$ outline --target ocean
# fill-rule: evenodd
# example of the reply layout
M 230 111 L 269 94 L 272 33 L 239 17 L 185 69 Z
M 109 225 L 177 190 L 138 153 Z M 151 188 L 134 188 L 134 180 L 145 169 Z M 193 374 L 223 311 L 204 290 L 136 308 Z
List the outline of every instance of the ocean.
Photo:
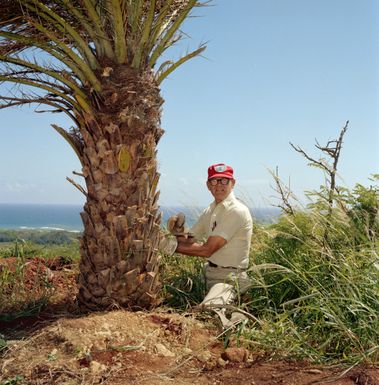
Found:
M 64 230 L 68 231 L 79 232 L 83 230 L 83 225 L 81 221 L 80 213 L 82 210 L 82 205 L 46 204 L 8 204 L 0 203 L 0 229 L 27 229 Z M 174 207 L 160 207 L 163 214 L 163 223 L 165 225 L 169 216 L 182 211 L 186 216 L 186 222 L 188 226 L 192 225 L 202 210 L 202 208 Z M 267 208 L 255 208 L 251 209 L 252 214 L 254 219 L 263 223 L 271 223 L 275 221 L 280 214 L 280 210 L 272 206 Z
M 57 230 L 78 231 L 82 231 L 83 227 L 79 213 L 83 210 L 81 205 L 35 204 L 4 204 L 0 203 L 0 229 L 36 229 Z

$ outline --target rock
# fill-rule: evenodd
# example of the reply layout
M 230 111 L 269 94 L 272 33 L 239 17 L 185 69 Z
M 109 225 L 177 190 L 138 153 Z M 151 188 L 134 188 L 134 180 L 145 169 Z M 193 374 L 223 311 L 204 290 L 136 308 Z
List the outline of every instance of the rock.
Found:
M 228 348 L 222 353 L 221 357 L 223 360 L 233 362 L 246 362 L 248 357 L 248 350 L 244 348 Z
M 318 369 L 311 369 L 313 368 L 306 370 L 308 373 L 313 374 L 319 374 L 323 373 L 323 371 Z
M 187 347 L 183 349 L 183 355 L 189 355 L 193 354 L 193 351 L 189 348 Z
M 53 272 L 50 268 L 46 267 L 46 275 L 49 282 L 51 282 L 52 281 L 54 277 L 54 273 Z
M 225 361 L 223 358 L 219 357 L 217 361 L 218 366 L 221 367 L 225 367 L 227 365 L 228 361 Z
M 175 354 L 166 348 L 163 344 L 157 343 L 155 346 L 155 350 L 158 355 L 166 357 L 175 357 Z
M 217 362 L 210 360 L 212 361 L 207 361 L 205 364 L 205 369 L 210 371 L 215 369 L 217 365 Z
M 96 375 L 106 370 L 107 368 L 106 366 L 94 360 L 90 362 L 89 367 L 91 372 Z
M 357 371 L 359 372 L 354 372 L 350 375 L 350 379 L 354 381 L 355 384 L 360 385 L 377 385 L 378 383 L 368 372 L 362 371 Z
M 196 355 L 196 357 L 200 362 L 205 363 L 209 361 L 212 357 L 211 353 L 207 350 L 205 350 Z

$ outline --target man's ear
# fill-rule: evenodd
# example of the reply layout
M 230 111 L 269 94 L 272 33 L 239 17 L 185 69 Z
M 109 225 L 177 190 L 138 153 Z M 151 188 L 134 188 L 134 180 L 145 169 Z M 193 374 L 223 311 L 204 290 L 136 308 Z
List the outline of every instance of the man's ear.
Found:
M 236 180 L 234 179 L 232 179 L 232 187 L 234 187 L 236 182 Z

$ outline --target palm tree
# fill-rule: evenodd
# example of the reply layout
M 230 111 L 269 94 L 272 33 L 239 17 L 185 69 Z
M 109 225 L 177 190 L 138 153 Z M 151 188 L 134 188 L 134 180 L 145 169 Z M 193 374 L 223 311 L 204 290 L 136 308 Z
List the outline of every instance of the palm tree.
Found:
M 85 181 L 85 188 L 69 179 L 87 198 L 81 215 L 85 228 L 81 240 L 81 257 L 78 281 L 80 303 L 93 310 L 114 306 L 149 307 L 157 303 L 159 254 L 157 248 L 160 237 L 161 216 L 158 210 L 158 180 L 156 146 L 164 131 L 160 127 L 162 99 L 159 85 L 173 70 L 205 49 L 203 45 L 175 62 L 161 60 L 161 55 L 181 37 L 180 27 L 193 8 L 200 5 L 198 0 L 0 0 L 0 81 L 15 85 L 1 99 L 0 108 L 36 103 L 49 106 L 48 111 L 65 113 L 73 120 L 73 126 L 67 130 L 55 125 L 55 129 L 71 145 L 82 165 L 81 175 Z

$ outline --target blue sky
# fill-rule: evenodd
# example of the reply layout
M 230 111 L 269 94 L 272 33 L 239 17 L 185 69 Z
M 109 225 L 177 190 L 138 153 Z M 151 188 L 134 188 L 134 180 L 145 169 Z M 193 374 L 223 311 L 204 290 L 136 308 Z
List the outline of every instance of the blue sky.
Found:
M 190 37 L 166 54 L 168 58 L 176 58 L 189 49 L 195 49 L 200 43 L 207 42 L 204 58 L 195 58 L 170 75 L 162 85 L 162 94 L 165 100 L 162 125 L 166 132 L 158 146 L 158 160 L 160 173 L 161 205 L 206 205 L 211 199 L 205 185 L 207 167 L 212 163 L 225 162 L 234 167 L 237 181 L 236 193 L 252 206 L 268 206 L 273 200 L 272 181 L 268 170 L 278 166 L 280 176 L 286 183 L 289 179 L 295 195 L 302 197 L 302 191 L 317 188 L 325 180 L 320 171 L 307 166 L 307 162 L 289 146 L 289 142 L 299 145 L 315 157 L 320 156 L 314 147 L 315 137 L 322 144 L 337 137 L 346 120 L 350 121 L 340 160 L 340 184 L 351 187 L 357 182 L 367 184 L 369 175 L 379 171 L 379 1 L 373 0 L 217 0 L 211 6 L 195 10 L 194 15 L 200 16 L 187 21 L 183 29 Z M 67 128 L 71 123 L 56 114 L 35 114 L 31 108 L 0 110 L 0 203 L 83 203 L 83 196 L 64 178 L 80 167 L 70 147 L 50 126 L 52 122 Z

